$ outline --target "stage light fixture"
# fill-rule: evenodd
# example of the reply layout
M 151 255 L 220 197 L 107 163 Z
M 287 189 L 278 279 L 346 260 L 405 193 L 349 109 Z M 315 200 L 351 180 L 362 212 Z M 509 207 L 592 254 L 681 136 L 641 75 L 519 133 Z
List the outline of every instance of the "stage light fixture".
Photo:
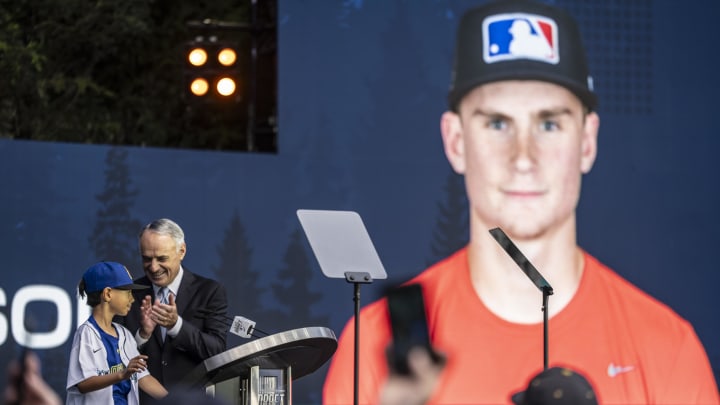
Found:
M 188 60 L 191 65 L 196 66 L 200 66 L 204 65 L 207 61 L 208 57 L 207 58 L 207 53 L 205 49 L 197 47 L 190 50 L 188 54 Z
M 222 77 L 217 81 L 216 88 L 217 93 L 222 96 L 228 97 L 233 95 L 236 91 L 236 84 L 235 80 L 230 77 Z
M 252 1 L 248 16 L 250 21 L 226 21 L 207 19 L 186 22 L 193 39 L 185 44 L 185 68 L 186 86 L 185 97 L 188 103 L 187 115 L 188 125 L 203 129 L 209 125 L 220 126 L 232 123 L 239 128 L 244 125 L 244 131 L 236 137 L 222 134 L 221 141 L 235 145 L 236 141 L 241 142 L 246 151 L 277 151 L 276 139 L 277 129 L 277 51 L 276 0 L 263 1 L 263 18 L 258 20 L 256 1 Z M 190 85 L 200 77 L 206 81 Z
M 222 41 L 215 35 L 197 37 L 186 46 L 186 71 L 185 75 L 189 97 L 195 100 L 206 102 L 239 102 L 243 99 L 238 91 L 239 87 L 240 73 L 237 48 L 238 44 L 228 40 Z
M 218 53 L 217 58 L 219 63 L 224 66 L 232 66 L 237 60 L 237 53 L 231 48 L 222 48 Z
M 202 96 L 206 95 L 209 89 L 209 85 L 206 79 L 202 78 L 195 78 L 190 85 L 190 90 L 193 95 L 198 96 Z

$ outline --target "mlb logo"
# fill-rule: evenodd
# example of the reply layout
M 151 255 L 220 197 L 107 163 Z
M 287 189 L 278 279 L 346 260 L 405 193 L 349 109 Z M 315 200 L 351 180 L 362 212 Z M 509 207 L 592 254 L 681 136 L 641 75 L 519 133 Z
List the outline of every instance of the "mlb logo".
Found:
M 512 13 L 508 14 L 501 14 L 488 17 L 483 21 L 483 60 L 489 64 L 501 61 L 529 59 L 554 64 L 559 63 L 558 32 L 556 23 L 551 19 L 543 16 L 521 13 Z

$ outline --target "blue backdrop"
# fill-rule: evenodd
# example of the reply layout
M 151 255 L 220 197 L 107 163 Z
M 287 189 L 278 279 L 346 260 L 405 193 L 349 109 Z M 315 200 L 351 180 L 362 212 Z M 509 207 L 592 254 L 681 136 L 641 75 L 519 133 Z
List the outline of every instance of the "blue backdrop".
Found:
M 135 277 L 142 274 L 135 238 L 140 225 L 158 217 L 174 218 L 186 231 L 188 251 L 184 264 L 191 270 L 221 280 L 230 291 L 231 314 L 254 318 L 262 330 L 272 333 L 304 326 L 328 326 L 338 334 L 353 312 L 352 287 L 343 280 L 324 278 L 294 214 L 298 208 L 355 210 L 361 214 L 390 278 L 363 287 L 363 305 L 377 297 L 385 284 L 409 278 L 466 241 L 465 209 L 461 179 L 452 174 L 442 150 L 438 124 L 449 82 L 453 37 L 459 14 L 475 2 L 462 0 L 383 1 L 337 0 L 333 2 L 279 0 L 279 151 L 276 155 L 83 145 L 0 140 L 0 265 L 3 275 L 0 287 L 0 355 L 3 365 L 19 352 L 17 341 L 24 341 L 25 332 L 54 334 L 50 337 L 34 336 L 31 344 L 52 346 L 37 349 L 44 362 L 44 374 L 63 397 L 69 346 L 77 319 L 87 316 L 87 309 L 76 305 L 74 288 L 85 268 L 102 258 L 125 262 Z M 579 210 L 579 241 L 585 249 L 692 322 L 711 359 L 717 377 L 720 366 L 720 326 L 716 312 L 720 305 L 720 272 L 713 252 L 718 244 L 720 193 L 716 155 L 720 147 L 720 124 L 715 114 L 719 89 L 716 17 L 720 8 L 716 1 L 634 0 L 556 0 L 580 20 L 600 101 L 601 124 L 598 162 L 585 178 Z M 318 403 L 326 367 L 294 383 L 295 403 Z M 43 301 L 43 284 L 60 288 L 70 299 L 69 308 L 60 298 Z M 230 345 L 244 343 L 233 335 Z

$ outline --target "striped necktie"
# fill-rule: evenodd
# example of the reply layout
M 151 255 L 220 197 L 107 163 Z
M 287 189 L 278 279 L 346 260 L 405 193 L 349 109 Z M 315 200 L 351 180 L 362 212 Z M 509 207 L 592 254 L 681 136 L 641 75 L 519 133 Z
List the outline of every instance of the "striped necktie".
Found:
M 161 303 L 166 304 L 168 303 L 168 288 L 166 287 L 161 287 L 158 291 L 157 298 Z M 162 339 L 164 341 L 166 336 L 166 332 L 167 332 L 165 327 L 162 326 L 160 327 Z

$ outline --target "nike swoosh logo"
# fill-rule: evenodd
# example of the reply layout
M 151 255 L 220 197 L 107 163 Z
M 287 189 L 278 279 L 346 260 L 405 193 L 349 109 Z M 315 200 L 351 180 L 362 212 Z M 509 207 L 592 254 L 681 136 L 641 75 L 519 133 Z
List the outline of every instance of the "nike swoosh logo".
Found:
M 100 348 L 93 350 L 93 353 L 95 353 L 101 350 L 101 348 Z
M 618 375 L 629 372 L 634 370 L 636 368 L 633 366 L 623 366 L 615 365 L 614 363 L 610 363 L 608 367 L 607 372 L 608 376 L 612 378 L 617 376 Z

